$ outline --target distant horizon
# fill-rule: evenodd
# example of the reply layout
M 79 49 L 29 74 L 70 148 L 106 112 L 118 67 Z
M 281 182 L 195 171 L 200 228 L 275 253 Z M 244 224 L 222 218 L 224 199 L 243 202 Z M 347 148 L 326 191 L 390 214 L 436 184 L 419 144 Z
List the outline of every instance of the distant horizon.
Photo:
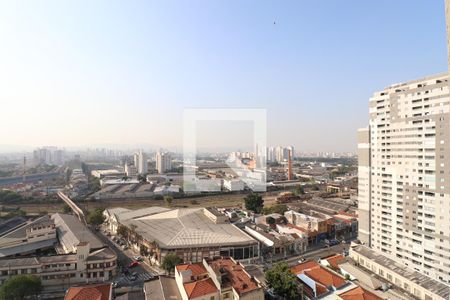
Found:
M 48 147 L 52 147 L 52 146 L 72 152 L 81 151 L 100 149 L 104 149 L 122 151 L 134 151 L 142 149 L 146 152 L 158 152 L 160 149 L 182 154 L 183 150 L 182 146 L 177 147 L 175 146 L 161 146 L 148 144 L 132 145 L 121 144 L 87 145 L 70 146 L 50 145 L 42 145 L 38 146 L 28 145 L 6 145 L 0 144 L 0 154 L 17 153 L 24 153 L 22 152 L 30 153 L 39 148 Z M 253 150 L 246 148 L 241 148 L 239 149 L 231 147 L 224 147 L 220 148 L 210 147 L 198 147 L 198 153 L 214 153 L 245 152 L 250 152 Z M 295 148 L 295 153 L 307 154 L 310 153 L 356 153 L 356 151 L 338 151 L 328 150 L 308 151 Z M 290 146 L 288 145 L 268 145 L 268 147 L 285 146 Z

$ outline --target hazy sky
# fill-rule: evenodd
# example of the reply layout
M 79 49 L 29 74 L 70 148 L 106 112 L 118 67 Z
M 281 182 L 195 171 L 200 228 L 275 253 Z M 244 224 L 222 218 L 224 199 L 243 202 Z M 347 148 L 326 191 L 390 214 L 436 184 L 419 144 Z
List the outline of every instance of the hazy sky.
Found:
M 4 1 L 0 2 L 0 144 L 66 146 L 100 144 L 128 144 L 147 143 L 165 146 L 182 145 L 181 117 L 184 108 L 266 108 L 268 113 L 268 144 L 294 144 L 297 151 L 342 151 L 356 149 L 356 129 L 368 123 L 368 97 L 388 85 L 447 70 L 444 10 L 444 0 L 388 0 L 366 1 L 357 0 L 235 1 L 165 1 Z

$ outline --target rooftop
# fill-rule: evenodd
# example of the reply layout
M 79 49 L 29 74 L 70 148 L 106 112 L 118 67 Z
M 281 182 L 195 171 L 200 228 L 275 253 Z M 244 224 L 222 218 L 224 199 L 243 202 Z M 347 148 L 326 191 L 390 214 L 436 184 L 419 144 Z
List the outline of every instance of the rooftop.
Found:
M 221 223 L 217 224 L 205 215 L 203 208 L 169 209 L 165 208 L 151 207 L 154 209 L 161 209 L 159 213 L 148 214 L 141 217 L 125 220 L 122 219 L 124 213 L 120 217 L 122 223 L 127 226 L 136 225 L 136 232 L 146 239 L 157 242 L 160 247 L 176 249 L 177 248 L 185 248 L 195 246 L 199 247 L 220 245 L 221 246 L 251 244 L 256 244 L 257 242 L 234 225 L 227 223 Z
M 242 265 L 239 264 L 231 258 L 216 258 L 216 259 L 208 261 L 207 262 L 216 273 L 218 275 L 222 275 L 222 288 L 233 287 L 236 292 L 240 295 L 259 289 L 261 289 L 261 287 L 255 279 L 246 272 Z
M 194 276 L 198 276 L 207 273 L 207 271 L 203 265 L 202 263 L 194 263 L 190 264 L 177 265 L 176 268 L 176 269 L 178 272 L 190 270 L 192 272 L 191 275 Z
M 148 207 L 140 209 L 135 210 L 131 210 L 118 207 L 119 208 L 115 208 L 111 209 L 111 213 L 114 213 L 120 221 L 124 221 L 137 218 L 148 216 L 168 211 L 170 211 L 170 209 L 169 208 L 161 207 Z
M 344 256 L 340 254 L 335 254 L 337 255 L 334 255 L 323 258 L 325 260 L 329 263 L 331 267 L 335 268 L 339 268 L 339 264 L 345 262 L 345 258 Z
M 179 292 L 178 287 L 174 278 L 165 276 L 160 276 L 144 283 L 144 292 L 146 296 L 146 299 L 159 300 L 170 300 L 181 299 L 181 296 Z
M 0 236 L 1 236 L 18 226 L 26 222 L 27 220 L 27 218 L 20 216 L 16 216 L 18 217 L 14 217 L 5 221 L 0 224 Z
M 315 282 L 325 287 L 331 287 L 339 288 L 343 286 L 347 283 L 344 278 L 333 272 L 323 267 L 314 261 L 307 261 L 291 268 L 291 272 L 295 274 L 300 279 L 304 278 L 304 276 L 298 276 L 301 275 L 305 275 Z
M 48 215 L 46 215 L 32 221 L 22 223 L 14 229 L 7 233 L 3 235 L 0 239 L 0 244 L 4 242 L 11 242 L 16 240 L 20 240 L 20 241 L 27 238 L 27 230 L 34 227 L 40 226 L 44 227 L 46 226 L 50 226 L 54 224 L 52 220 L 50 219 Z
M 203 296 L 218 292 L 218 290 L 213 281 L 211 278 L 208 278 L 204 279 L 188 283 L 184 283 L 184 287 L 189 300 L 192 299 Z
M 89 242 L 91 250 L 98 249 L 104 247 L 103 243 L 84 225 L 74 216 L 65 214 L 55 213 L 50 217 L 54 220 L 57 230 L 57 235 L 59 240 L 61 244 L 63 244 L 68 251 L 72 251 L 73 248 L 80 244 L 80 242 Z
M 107 300 L 111 299 L 111 284 L 101 284 L 97 285 L 89 285 L 77 287 L 73 287 L 69 288 L 64 299 L 65 300 Z
M 339 297 L 343 299 L 344 300 L 381 300 L 383 299 L 374 294 L 358 286 L 339 295 Z
M 443 298 L 448 299 L 450 295 L 450 287 L 442 283 L 420 273 L 414 270 L 412 270 L 401 264 L 383 255 L 378 253 L 371 249 L 363 245 L 359 245 L 351 250 L 358 253 L 376 263 L 409 280 L 429 291 Z

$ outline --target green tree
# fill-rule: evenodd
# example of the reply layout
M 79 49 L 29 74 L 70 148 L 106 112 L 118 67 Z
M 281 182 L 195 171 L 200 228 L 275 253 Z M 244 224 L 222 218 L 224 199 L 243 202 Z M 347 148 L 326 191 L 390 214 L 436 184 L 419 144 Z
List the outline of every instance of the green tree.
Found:
M 161 195 L 154 195 L 153 198 L 155 200 L 164 200 L 164 197 Z
M 290 272 L 289 266 L 286 263 L 282 262 L 278 263 L 270 269 L 268 269 L 265 273 L 266 280 L 268 287 L 273 289 L 274 293 L 281 297 L 289 300 L 294 299 L 298 299 L 299 295 L 296 276 Z
M 174 253 L 170 253 L 166 255 L 163 260 L 162 267 L 164 270 L 170 274 L 174 269 L 176 265 L 183 263 L 183 259 L 178 256 Z
M 87 218 L 87 222 L 92 225 L 99 225 L 103 223 L 105 219 L 105 217 L 103 214 L 103 209 L 99 208 L 97 208 L 97 209 L 89 211 Z
M 67 204 L 64 204 L 63 208 L 63 212 L 64 214 L 68 214 L 71 213 L 72 210 L 71 209 Z
M 5 190 L 0 190 L 0 202 L 4 203 L 8 203 L 19 202 L 23 201 L 24 199 L 21 195 L 13 191 Z
M 0 287 L 0 300 L 21 300 L 27 298 L 37 298 L 37 295 L 42 291 L 42 286 L 40 278 L 36 276 L 32 275 L 19 275 L 8 278 Z
M 18 216 L 25 216 L 26 214 L 26 212 L 20 209 L 17 209 L 13 210 L 7 213 L 6 218 L 10 218 Z
M 100 190 L 101 185 L 100 183 L 100 179 L 96 177 L 92 176 L 89 176 L 88 183 L 88 188 L 91 192 L 95 192 L 99 190 Z
M 298 195 L 302 195 L 305 194 L 304 187 L 301 185 L 297 185 L 294 191 L 294 192 L 298 197 Z
M 144 245 L 140 245 L 140 255 L 143 256 L 148 256 L 149 252 L 148 248 Z
M 147 174 L 141 175 L 140 173 L 137 177 L 137 178 L 139 181 L 139 182 L 143 183 L 147 182 L 146 178 Z
M 168 195 L 166 196 L 164 196 L 164 200 L 169 207 L 171 206 L 173 201 L 173 197 Z
M 284 215 L 284 214 L 288 209 L 287 205 L 283 204 L 277 204 L 270 207 L 263 207 L 262 212 L 265 215 L 273 213 L 280 213 L 278 214 Z
M 117 229 L 117 234 L 122 237 L 124 238 L 128 238 L 129 232 L 129 231 L 127 227 L 123 225 L 119 225 Z
M 253 193 L 250 193 L 252 194 L 248 194 L 244 199 L 245 201 L 245 205 L 246 209 L 250 210 L 256 213 L 260 213 L 262 211 L 264 202 L 261 195 Z

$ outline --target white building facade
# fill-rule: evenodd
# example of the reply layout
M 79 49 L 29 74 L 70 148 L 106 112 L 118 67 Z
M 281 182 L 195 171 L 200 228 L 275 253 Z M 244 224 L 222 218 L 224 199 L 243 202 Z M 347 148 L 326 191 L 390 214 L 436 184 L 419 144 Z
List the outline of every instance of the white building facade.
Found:
M 369 103 L 370 111 L 369 129 L 360 130 L 358 134 L 359 168 L 359 238 L 374 250 L 423 274 L 446 283 L 450 283 L 450 102 L 448 74 L 442 74 L 391 86 L 374 94 Z

